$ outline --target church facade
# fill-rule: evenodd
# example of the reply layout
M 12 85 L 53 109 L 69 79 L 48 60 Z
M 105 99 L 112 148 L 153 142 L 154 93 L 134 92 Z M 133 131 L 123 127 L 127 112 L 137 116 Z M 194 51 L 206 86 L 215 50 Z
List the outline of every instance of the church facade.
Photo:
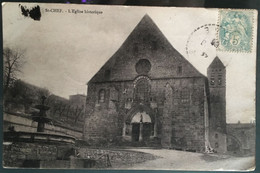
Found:
M 161 147 L 201 152 L 205 152 L 212 148 L 216 151 L 221 152 L 226 152 L 226 112 L 225 93 L 226 89 L 225 84 L 225 67 L 217 56 L 208 68 L 208 73 L 207 77 L 202 74 L 179 53 L 169 42 L 149 16 L 145 15 L 118 50 L 115 53 L 94 76 L 88 83 L 84 137 L 86 141 L 112 141 L 119 138 L 129 144 L 134 143 L 147 144 L 152 143 L 156 140 Z

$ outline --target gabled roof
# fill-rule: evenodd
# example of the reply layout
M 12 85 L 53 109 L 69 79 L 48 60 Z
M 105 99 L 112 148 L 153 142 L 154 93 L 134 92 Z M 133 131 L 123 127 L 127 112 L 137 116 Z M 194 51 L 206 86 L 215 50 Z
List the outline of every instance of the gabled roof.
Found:
M 90 83 L 96 82 L 113 81 L 117 81 L 134 80 L 138 75 L 135 69 L 135 64 L 141 59 L 148 59 L 151 63 L 152 70 L 147 74 L 150 78 L 170 78 L 179 77 L 177 73 L 178 66 L 182 66 L 182 73 L 181 77 L 205 77 L 176 50 L 170 43 L 156 25 L 150 17 L 146 14 L 137 25 L 124 42 L 121 46 L 115 53 L 102 67 L 93 77 L 89 82 Z M 106 73 L 109 73 L 109 80 L 106 76 Z M 135 49 L 135 46 L 139 48 Z

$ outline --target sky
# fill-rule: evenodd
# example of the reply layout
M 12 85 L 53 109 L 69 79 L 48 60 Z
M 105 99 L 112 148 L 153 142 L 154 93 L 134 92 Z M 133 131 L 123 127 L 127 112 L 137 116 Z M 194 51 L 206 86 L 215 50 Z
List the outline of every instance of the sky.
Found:
M 235 123 L 239 120 L 242 122 L 249 122 L 255 119 L 255 85 L 256 63 L 256 25 L 253 29 L 252 52 L 248 53 L 218 51 L 213 46 L 209 46 L 209 41 L 216 37 L 216 24 L 218 24 L 218 9 L 151 7 L 130 7 L 91 5 L 57 4 L 22 4 L 29 8 L 36 5 L 40 5 L 41 11 L 41 20 L 37 21 L 22 15 L 20 8 L 18 3 L 3 4 L 3 37 L 4 47 L 17 48 L 25 50 L 25 63 L 19 77 L 25 81 L 38 86 L 47 88 L 54 94 L 67 98 L 71 95 L 76 94 L 87 94 L 87 83 L 102 66 L 118 49 L 145 14 L 149 15 L 176 50 L 177 50 L 197 68 L 202 74 L 206 75 L 207 68 L 215 56 L 219 57 L 226 67 L 227 75 L 226 83 L 227 113 L 227 122 L 231 123 Z M 102 14 L 87 13 L 79 14 L 68 13 L 73 10 L 90 10 L 102 11 Z M 62 13 L 46 12 L 46 9 L 62 9 Z M 209 31 L 205 37 L 205 25 L 214 24 L 208 27 Z M 202 56 L 203 51 L 207 53 L 208 57 Z M 256 24 L 256 15 L 255 13 L 254 23 Z M 195 31 L 195 29 L 204 26 L 200 29 Z M 206 41 L 202 44 L 201 39 Z M 186 51 L 188 48 L 188 55 Z

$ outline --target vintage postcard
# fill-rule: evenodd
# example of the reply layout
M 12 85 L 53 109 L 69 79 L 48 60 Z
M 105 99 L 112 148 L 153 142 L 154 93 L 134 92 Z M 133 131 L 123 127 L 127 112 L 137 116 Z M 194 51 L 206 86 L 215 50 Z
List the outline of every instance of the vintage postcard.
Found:
M 4 78 L 3 87 L 4 91 L 3 134 L 3 168 L 117 169 L 138 170 L 253 170 L 255 166 L 255 117 L 257 10 L 241 9 L 215 9 L 193 8 L 85 5 L 31 3 L 3 3 L 3 42 Z

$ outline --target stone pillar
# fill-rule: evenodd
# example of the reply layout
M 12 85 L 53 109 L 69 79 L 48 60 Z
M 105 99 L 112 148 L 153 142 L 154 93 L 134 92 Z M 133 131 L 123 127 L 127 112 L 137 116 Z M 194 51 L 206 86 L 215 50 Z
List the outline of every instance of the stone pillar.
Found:
M 157 137 L 157 121 L 155 117 L 154 130 L 154 137 Z
M 139 142 L 143 141 L 143 123 L 140 123 L 140 127 L 139 136 Z
M 157 109 L 154 109 L 155 113 L 154 122 L 154 133 L 153 137 L 157 137 Z
M 126 135 L 126 123 L 124 121 L 123 126 L 122 136 L 125 137 Z
M 132 126 L 134 125 L 130 124 L 129 131 L 130 141 L 132 141 Z

